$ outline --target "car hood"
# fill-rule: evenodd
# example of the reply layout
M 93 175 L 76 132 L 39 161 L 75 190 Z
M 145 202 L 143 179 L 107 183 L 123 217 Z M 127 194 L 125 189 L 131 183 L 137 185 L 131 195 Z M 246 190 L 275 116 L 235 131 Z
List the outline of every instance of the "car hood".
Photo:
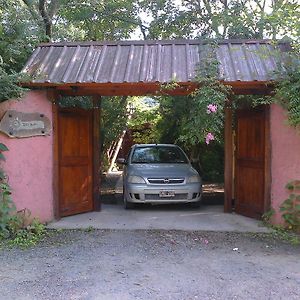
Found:
M 165 178 L 172 177 L 187 177 L 195 175 L 198 175 L 197 171 L 189 164 L 132 164 L 128 166 L 128 174 L 131 175 L 135 175 L 140 176 L 145 178 L 154 177 L 167 177 Z

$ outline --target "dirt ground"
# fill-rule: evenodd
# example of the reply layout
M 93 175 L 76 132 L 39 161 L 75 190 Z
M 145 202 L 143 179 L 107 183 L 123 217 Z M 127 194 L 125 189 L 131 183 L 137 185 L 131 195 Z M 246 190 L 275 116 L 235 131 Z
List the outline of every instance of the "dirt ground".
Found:
M 51 231 L 48 237 L 36 247 L 25 250 L 1 248 L 0 253 L 0 299 L 126 299 L 269 299 L 300 299 L 300 248 L 274 239 L 267 234 L 166 231 L 122 231 L 92 230 Z

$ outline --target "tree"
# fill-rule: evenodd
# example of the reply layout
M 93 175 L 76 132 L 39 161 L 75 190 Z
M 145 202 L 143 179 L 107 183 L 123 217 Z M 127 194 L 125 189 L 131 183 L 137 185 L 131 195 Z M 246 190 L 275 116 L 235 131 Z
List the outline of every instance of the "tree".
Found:
M 208 0 L 183 0 L 181 6 L 175 5 L 173 0 L 140 0 L 138 3 L 140 13 L 147 15 L 148 22 L 143 21 L 144 35 L 146 31 L 146 38 L 188 38 L 192 37 L 203 38 L 216 38 L 220 39 L 231 38 L 271 38 L 275 39 L 286 34 L 294 39 L 299 39 L 299 27 L 300 5 L 298 0 L 216 0 L 212 1 Z
M 42 36 L 44 36 L 45 41 L 50 41 L 52 37 L 53 25 L 53 20 L 55 16 L 58 11 L 61 4 L 66 1 L 52 0 L 48 0 L 50 1 L 44 0 L 23 0 L 23 2 L 27 7 L 33 19 L 35 20 L 39 27 L 42 31 Z
M 129 38 L 130 36 L 138 26 L 138 22 L 137 11 L 135 3 L 131 1 L 118 0 L 110 1 L 99 1 L 93 0 L 86 2 L 70 0 L 66 6 L 62 6 L 60 13 L 60 21 L 57 23 L 71 24 L 84 33 L 83 39 L 88 40 L 117 40 Z

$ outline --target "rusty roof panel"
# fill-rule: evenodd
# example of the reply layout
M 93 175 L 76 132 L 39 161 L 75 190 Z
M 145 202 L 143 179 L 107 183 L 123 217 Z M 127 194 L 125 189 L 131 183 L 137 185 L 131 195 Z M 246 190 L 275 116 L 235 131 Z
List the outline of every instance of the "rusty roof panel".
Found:
M 273 45 L 269 41 L 259 40 L 234 40 L 220 41 L 216 47 L 199 40 L 172 40 L 168 41 L 138 41 L 108 42 L 56 43 L 40 45 L 34 52 L 22 71 L 36 78 L 31 83 L 49 83 L 58 84 L 65 83 L 69 84 L 76 83 L 121 83 L 125 82 L 132 83 L 142 82 L 146 83 L 155 82 L 163 83 L 172 81 L 187 82 L 195 80 L 197 72 L 204 67 L 203 62 L 213 54 L 219 63 L 219 79 L 229 82 L 240 81 L 244 82 L 261 81 L 267 81 L 274 78 L 274 73 L 277 69 L 278 56 Z M 280 51 L 287 51 L 288 47 L 280 45 Z

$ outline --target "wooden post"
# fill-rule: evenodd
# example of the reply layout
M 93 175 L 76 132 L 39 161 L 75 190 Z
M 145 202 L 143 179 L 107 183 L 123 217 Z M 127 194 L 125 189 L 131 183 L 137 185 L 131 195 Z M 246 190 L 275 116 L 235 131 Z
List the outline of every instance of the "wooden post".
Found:
M 265 110 L 265 154 L 264 175 L 264 188 L 265 186 L 264 195 L 264 212 L 267 212 L 271 207 L 271 154 L 271 142 L 270 123 L 271 107 L 266 105 Z
M 58 129 L 59 131 L 58 125 L 59 127 L 58 120 L 58 109 L 59 111 L 57 100 L 58 102 L 59 94 L 54 90 L 49 90 L 48 89 L 47 94 L 48 99 L 52 102 L 52 124 L 53 132 L 52 130 L 53 140 L 53 172 L 52 176 L 53 180 L 53 205 L 54 217 L 57 221 L 61 218 L 60 214 L 59 199 L 59 140 Z
M 100 145 L 100 124 L 101 102 L 101 96 L 92 96 L 93 106 L 93 201 L 94 211 L 101 211 L 100 190 L 100 177 L 101 167 L 100 150 L 101 152 Z
M 225 138 L 225 157 L 224 180 L 224 190 L 225 194 L 224 205 L 224 212 L 228 213 L 232 212 L 233 184 L 233 162 L 234 164 L 233 155 L 233 151 L 232 128 L 232 111 L 231 102 L 230 100 L 227 104 L 226 102 L 225 111 L 225 134 L 224 132 Z

